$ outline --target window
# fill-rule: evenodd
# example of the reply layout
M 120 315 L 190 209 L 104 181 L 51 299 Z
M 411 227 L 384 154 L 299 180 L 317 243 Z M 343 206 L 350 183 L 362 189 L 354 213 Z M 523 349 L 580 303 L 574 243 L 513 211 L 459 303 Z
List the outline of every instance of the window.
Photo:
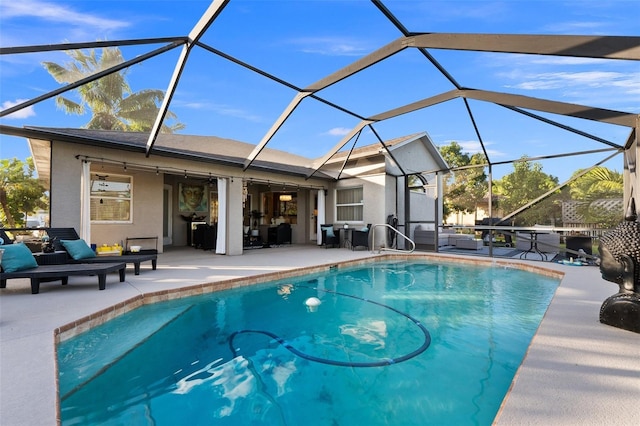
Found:
M 132 177 L 120 175 L 103 175 L 95 173 L 91 173 L 90 204 L 90 216 L 92 222 L 124 222 L 131 223 L 132 219 Z
M 363 210 L 364 206 L 363 199 L 363 187 L 357 187 L 353 188 L 336 189 L 336 220 L 340 222 L 363 222 Z
M 407 176 L 407 183 L 408 187 L 411 192 L 425 192 L 425 187 L 427 184 L 427 180 L 423 176 L 416 174 Z

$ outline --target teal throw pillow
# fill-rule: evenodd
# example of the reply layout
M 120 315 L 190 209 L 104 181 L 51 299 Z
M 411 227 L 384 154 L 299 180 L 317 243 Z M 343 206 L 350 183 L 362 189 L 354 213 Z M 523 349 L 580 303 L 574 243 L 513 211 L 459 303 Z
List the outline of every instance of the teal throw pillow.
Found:
M 74 260 L 79 260 L 96 257 L 96 253 L 91 249 L 83 239 L 79 239 L 75 240 L 61 240 L 61 244 L 69 254 Z
M 37 263 L 29 248 L 24 243 L 18 243 L 14 244 L 3 246 L 4 253 L 2 257 L 1 264 L 3 271 L 7 273 L 38 267 Z
M 335 236 L 334 232 L 333 227 L 324 227 L 324 226 L 320 228 L 325 231 L 326 231 L 326 236 L 329 237 L 335 237 Z
M 369 228 L 365 226 L 366 227 L 364 227 L 360 230 L 363 232 L 368 232 Z

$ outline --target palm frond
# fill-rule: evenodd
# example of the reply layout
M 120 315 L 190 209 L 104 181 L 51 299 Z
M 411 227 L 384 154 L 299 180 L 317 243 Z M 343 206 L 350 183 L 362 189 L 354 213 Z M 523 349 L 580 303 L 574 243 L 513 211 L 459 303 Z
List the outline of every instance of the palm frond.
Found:
M 52 62 L 42 62 L 43 65 L 49 74 L 59 83 L 65 83 L 69 84 L 74 82 L 81 78 L 73 69 L 69 69 Z
M 68 114 L 84 115 L 85 111 L 84 106 L 73 101 L 67 98 L 61 97 L 63 96 L 59 96 L 55 98 L 56 106 L 60 109 L 64 110 Z

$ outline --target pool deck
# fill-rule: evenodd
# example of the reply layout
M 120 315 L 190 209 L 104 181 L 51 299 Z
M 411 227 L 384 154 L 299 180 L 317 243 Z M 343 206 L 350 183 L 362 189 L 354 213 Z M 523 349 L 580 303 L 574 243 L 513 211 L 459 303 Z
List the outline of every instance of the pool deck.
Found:
M 304 267 L 364 258 L 375 255 L 369 252 L 296 245 L 247 251 L 241 256 L 223 256 L 190 248 L 172 249 L 158 256 L 158 271 L 151 271 L 150 265 L 142 264 L 140 275 L 134 276 L 132 268 L 128 268 L 126 282 L 118 282 L 117 274 L 107 276 L 107 290 L 99 292 L 94 278 L 70 277 L 68 286 L 63 287 L 57 282 L 41 284 L 40 294 L 32 295 L 27 279 L 8 281 L 6 289 L 0 290 L 0 426 L 57 425 L 54 350 L 54 329 L 144 293 Z M 597 267 L 579 267 L 524 260 L 527 265 L 537 265 L 558 270 L 566 273 L 537 332 L 494 424 L 499 425 L 640 425 L 640 334 L 602 325 L 598 320 L 600 306 L 605 299 L 617 291 L 617 286 L 602 279 Z

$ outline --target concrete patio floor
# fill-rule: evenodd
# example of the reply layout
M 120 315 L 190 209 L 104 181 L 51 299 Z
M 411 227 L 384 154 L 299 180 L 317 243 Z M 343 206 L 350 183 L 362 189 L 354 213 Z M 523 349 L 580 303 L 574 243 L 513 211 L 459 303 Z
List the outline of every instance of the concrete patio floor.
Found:
M 71 277 L 68 286 L 60 286 L 58 282 L 44 283 L 38 295 L 31 295 L 28 280 L 9 280 L 6 289 L 0 289 L 0 426 L 57 425 L 56 396 L 56 380 L 54 358 L 54 329 L 141 294 L 229 279 L 376 256 L 370 252 L 297 245 L 247 251 L 241 256 L 223 256 L 189 248 L 172 249 L 158 256 L 158 271 L 150 271 L 150 264 L 142 264 L 142 273 L 136 277 L 128 267 L 126 283 L 119 283 L 116 275 L 108 276 L 106 291 L 98 291 L 96 277 Z M 539 265 L 566 273 L 535 336 L 495 422 L 499 425 L 640 425 L 640 335 L 600 324 L 598 318 L 600 306 L 606 298 L 617 291 L 617 286 L 602 279 L 597 267 L 577 267 L 543 262 L 525 261 L 529 265 Z M 453 257 L 445 254 L 429 254 L 436 257 Z

